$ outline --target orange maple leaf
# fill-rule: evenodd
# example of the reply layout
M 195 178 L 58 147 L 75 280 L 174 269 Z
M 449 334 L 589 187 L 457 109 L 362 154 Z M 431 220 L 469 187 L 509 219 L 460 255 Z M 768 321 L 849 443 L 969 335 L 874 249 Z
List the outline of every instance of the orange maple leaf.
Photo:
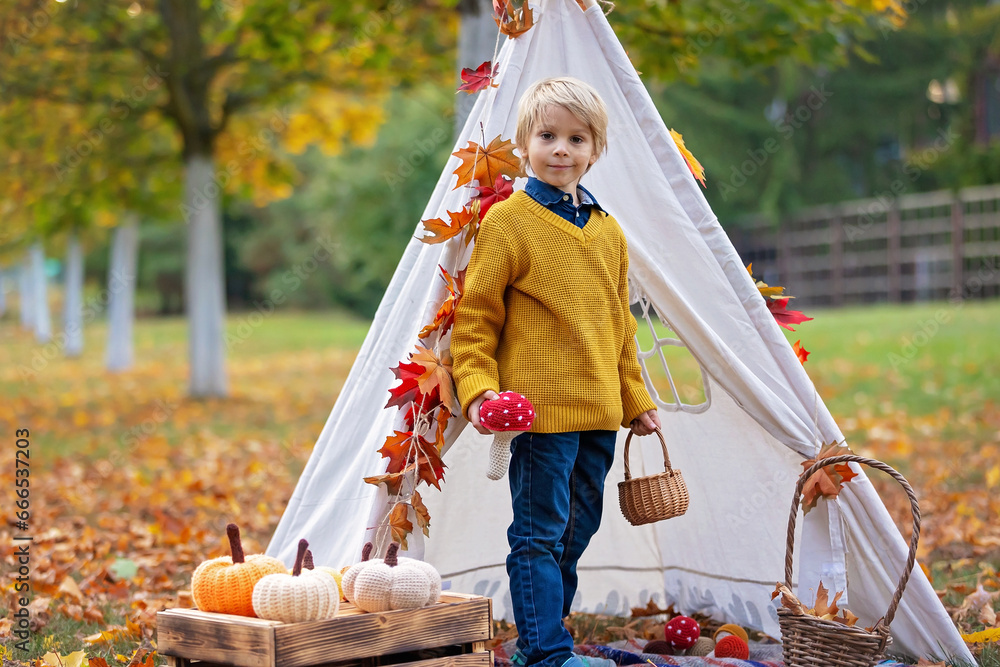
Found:
M 848 481 L 856 475 L 847 464 L 839 464 L 832 466 L 827 466 L 813 473 L 803 486 L 802 495 L 802 502 L 803 512 L 806 513 L 814 507 L 820 497 L 834 498 L 838 495 L 844 482 Z M 802 462 L 805 471 L 818 461 L 829 457 L 851 453 L 847 447 L 841 447 L 839 443 L 833 442 L 823 449 L 817 458 Z M 845 479 L 841 471 L 843 467 L 850 475 Z
M 509 20 L 505 18 L 503 22 L 495 16 L 494 19 L 500 29 L 500 32 L 510 38 L 516 38 L 523 34 L 532 28 L 534 24 L 533 19 L 533 13 L 525 0 L 520 9 L 514 12 L 508 3 L 507 14 Z
M 802 365 L 806 362 L 810 352 L 800 345 L 800 340 L 797 340 L 793 345 L 793 349 L 797 357 Z
M 439 453 L 442 453 L 444 442 L 444 434 L 447 428 L 449 420 L 452 415 L 447 409 L 443 408 L 438 411 L 436 419 L 437 423 L 436 436 L 436 443 L 435 443 Z
M 429 512 L 423 502 L 419 492 L 415 491 L 410 501 L 414 511 L 418 526 L 422 529 L 425 536 L 429 536 L 429 529 L 430 517 Z
M 408 505 L 404 503 L 397 503 L 393 508 L 389 517 L 389 524 L 393 541 L 398 542 L 403 550 L 407 550 L 406 536 L 413 532 L 413 524 L 407 519 L 408 511 Z
M 480 202 L 476 200 L 458 212 L 447 211 L 450 221 L 446 224 L 440 217 L 421 221 L 428 234 L 419 239 L 428 244 L 438 244 L 456 236 L 464 231 L 467 231 L 465 243 L 467 246 L 471 240 L 471 235 L 467 232 L 470 228 L 477 228 L 480 221 Z
M 452 154 L 460 159 L 461 163 L 453 172 L 459 179 L 454 189 L 470 183 L 474 180 L 480 185 L 487 185 L 494 184 L 498 176 L 505 175 L 514 178 L 524 175 L 520 167 L 520 160 L 514 153 L 515 145 L 509 140 L 502 140 L 499 134 L 485 148 L 469 140 L 467 147 L 459 150 Z
M 693 176 L 699 181 L 703 188 L 705 188 L 705 172 L 704 168 L 685 145 L 682 135 L 674 130 L 670 128 L 669 133 L 673 139 Z
M 412 458 L 412 440 L 413 436 L 412 432 L 406 431 L 394 431 L 393 435 L 388 436 L 383 446 L 378 451 L 384 457 L 389 459 L 386 469 L 386 473 L 396 473 L 402 471 L 406 465 Z
M 452 358 L 449 349 L 443 350 L 440 357 L 432 350 L 421 346 L 417 346 L 417 351 L 409 356 L 412 361 L 424 367 L 425 371 L 418 377 L 418 385 L 422 394 L 430 394 L 436 387 L 439 391 L 440 399 L 442 403 L 450 408 L 455 403 L 452 375 Z
M 400 495 L 402 488 L 402 483 L 405 479 L 406 473 L 412 471 L 415 466 L 411 465 L 401 471 L 396 473 L 387 473 L 379 475 L 364 477 L 363 481 L 374 485 L 385 484 L 389 496 L 396 496 Z
M 452 277 L 444 268 L 438 265 L 449 292 L 436 314 L 434 321 L 422 329 L 418 334 L 418 338 L 422 339 L 426 338 L 432 333 L 439 330 L 442 336 L 451 328 L 454 321 L 454 315 L 464 287 L 464 280 L 467 269 L 461 270 L 456 277 Z
M 807 613 L 805 609 L 791 590 L 787 588 L 782 582 L 776 582 L 776 587 L 771 596 L 772 600 L 779 595 L 781 595 L 782 606 L 789 610 L 796 615 L 804 615 Z
M 841 591 L 836 592 L 832 601 L 829 601 L 829 592 L 820 581 L 817 591 L 817 595 L 814 607 L 813 614 L 818 617 L 830 616 L 831 620 L 840 611 L 837 605 L 838 601 L 843 594 Z

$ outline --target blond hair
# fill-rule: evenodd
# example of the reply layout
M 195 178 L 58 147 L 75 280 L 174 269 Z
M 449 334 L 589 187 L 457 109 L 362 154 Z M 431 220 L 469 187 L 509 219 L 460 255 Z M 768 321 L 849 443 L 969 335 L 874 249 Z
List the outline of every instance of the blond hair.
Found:
M 571 77 L 559 77 L 539 80 L 531 85 L 524 93 L 519 102 L 515 141 L 521 155 L 520 159 L 522 171 L 526 170 L 528 164 L 527 147 L 533 130 L 540 121 L 548 106 L 562 106 L 589 127 L 594 142 L 595 156 L 605 152 L 607 145 L 608 116 L 605 105 L 596 90 L 584 81 Z

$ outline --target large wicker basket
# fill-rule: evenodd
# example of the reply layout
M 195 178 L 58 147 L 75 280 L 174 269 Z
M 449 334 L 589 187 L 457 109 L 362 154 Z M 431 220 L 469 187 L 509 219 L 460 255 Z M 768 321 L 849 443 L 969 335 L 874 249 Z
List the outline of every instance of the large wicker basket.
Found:
M 632 479 L 630 471 L 629 458 L 630 442 L 633 434 L 629 431 L 624 448 L 625 480 L 618 484 L 620 507 L 625 518 L 633 525 L 642 525 L 682 515 L 687 511 L 689 504 L 689 497 L 686 485 L 680 471 L 672 468 L 662 433 L 657 428 L 656 432 L 660 440 L 664 459 L 664 473 Z
M 885 463 L 854 455 L 839 455 L 820 460 L 805 471 L 797 482 L 788 524 L 785 563 L 785 584 L 791 591 L 794 533 L 800 497 L 805 483 L 814 473 L 827 466 L 848 462 L 856 462 L 888 473 L 903 487 L 909 498 L 913 521 L 909 552 L 902 574 L 885 616 L 877 621 L 871 631 L 808 615 L 797 615 L 782 606 L 777 610 L 781 632 L 785 667 L 872 667 L 883 659 L 886 647 L 890 643 L 889 628 L 915 562 L 920 526 L 920 511 L 914 492 L 904 477 Z

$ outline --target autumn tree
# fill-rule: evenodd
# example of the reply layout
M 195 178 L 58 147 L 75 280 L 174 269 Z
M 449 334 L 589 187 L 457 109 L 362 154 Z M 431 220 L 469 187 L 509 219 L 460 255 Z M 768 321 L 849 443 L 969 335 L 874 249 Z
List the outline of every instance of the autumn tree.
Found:
M 289 195 L 295 171 L 281 149 L 298 152 L 314 141 L 330 152 L 373 131 L 380 120 L 377 105 L 386 89 L 417 79 L 430 63 L 447 52 L 448 18 L 433 4 L 401 2 L 315 2 L 162 0 L 156 3 L 122 0 L 99 3 L 65 3 L 61 8 L 36 0 L 21 0 L 4 5 L 0 19 L 8 34 L 0 80 L 4 96 L 52 102 L 106 112 L 107 119 L 82 137 L 71 137 L 57 155 L 46 156 L 58 176 L 75 160 L 86 161 L 97 140 L 112 140 L 118 131 L 134 136 L 134 130 L 171 137 L 183 171 L 183 198 L 173 206 L 174 214 L 187 228 L 186 301 L 189 323 L 190 393 L 195 396 L 225 396 L 227 392 L 224 337 L 225 293 L 223 279 L 220 210 L 221 197 L 229 192 L 263 203 Z M 177 160 L 166 159 L 162 168 L 169 171 Z

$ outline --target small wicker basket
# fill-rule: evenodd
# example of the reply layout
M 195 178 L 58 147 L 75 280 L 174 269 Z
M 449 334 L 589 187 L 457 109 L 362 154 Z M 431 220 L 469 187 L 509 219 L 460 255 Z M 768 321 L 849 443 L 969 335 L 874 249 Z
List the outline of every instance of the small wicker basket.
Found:
M 806 481 L 816 472 L 824 467 L 846 462 L 856 462 L 888 473 L 903 487 L 909 497 L 913 523 L 909 552 L 905 566 L 885 616 L 877 621 L 871 631 L 808 615 L 798 615 L 781 606 L 777 611 L 782 638 L 783 656 L 786 667 L 872 667 L 883 659 L 886 647 L 890 643 L 889 628 L 915 562 L 920 526 L 920 513 L 916 496 L 905 478 L 888 465 L 879 461 L 854 455 L 841 455 L 822 459 L 803 472 L 797 483 L 789 517 L 786 544 L 785 569 L 785 584 L 791 591 L 794 533 L 800 497 Z
M 629 446 L 633 434 L 629 431 L 624 448 L 625 480 L 618 484 L 620 507 L 625 518 L 633 525 L 642 525 L 682 515 L 687 511 L 689 504 L 689 497 L 686 485 L 680 471 L 672 468 L 663 436 L 659 429 L 655 429 L 661 444 L 664 460 L 664 472 L 649 476 L 636 478 L 631 477 L 629 463 Z

